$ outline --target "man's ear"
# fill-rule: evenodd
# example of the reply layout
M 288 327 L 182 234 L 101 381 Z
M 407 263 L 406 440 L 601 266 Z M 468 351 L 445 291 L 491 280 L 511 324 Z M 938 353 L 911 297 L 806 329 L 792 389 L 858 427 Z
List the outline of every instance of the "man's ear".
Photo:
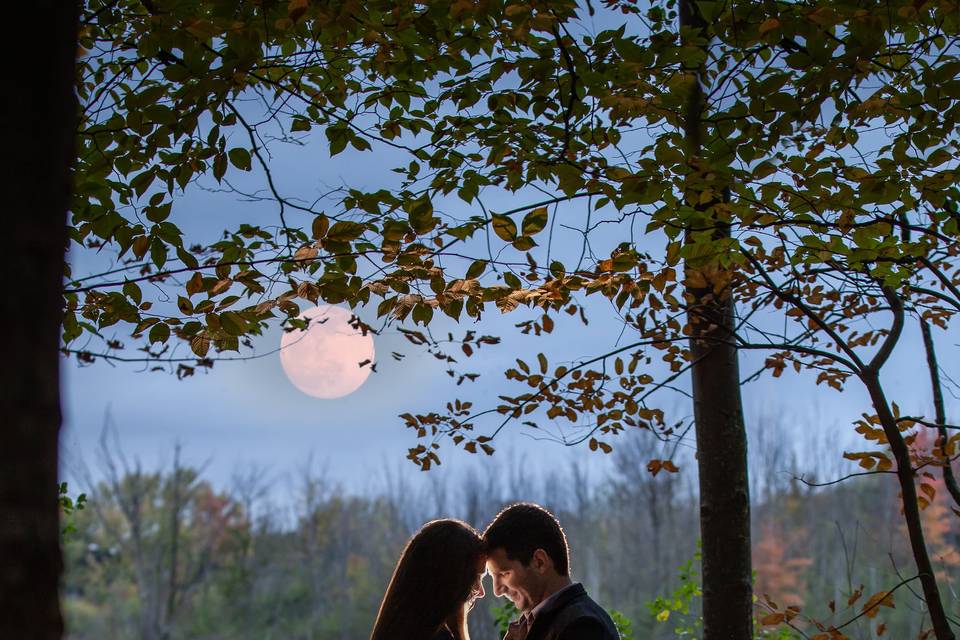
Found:
M 553 570 L 553 562 L 550 556 L 541 547 L 535 550 L 531 559 L 531 565 L 539 574 L 543 575 L 548 570 Z

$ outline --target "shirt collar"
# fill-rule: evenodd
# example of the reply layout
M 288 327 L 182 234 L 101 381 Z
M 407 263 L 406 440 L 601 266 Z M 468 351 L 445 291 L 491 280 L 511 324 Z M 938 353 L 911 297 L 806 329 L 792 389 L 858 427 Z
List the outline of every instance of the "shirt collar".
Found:
M 558 590 L 542 601 L 531 610 L 527 615 L 530 621 L 545 608 L 556 601 L 562 593 L 578 585 L 580 583 L 572 582 L 572 583 Z

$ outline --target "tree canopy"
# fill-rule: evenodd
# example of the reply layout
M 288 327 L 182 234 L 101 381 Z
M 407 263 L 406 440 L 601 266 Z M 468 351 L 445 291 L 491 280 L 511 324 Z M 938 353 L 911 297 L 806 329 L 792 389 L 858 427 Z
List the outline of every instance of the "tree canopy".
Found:
M 81 336 L 123 321 L 154 352 L 172 340 L 186 340 L 199 360 L 240 347 L 240 340 L 278 316 L 294 323 L 304 302 L 375 304 L 379 315 L 426 325 L 437 311 L 458 319 L 527 304 L 553 313 L 591 293 L 610 298 L 639 342 L 662 349 L 674 372 L 685 368 L 678 264 L 704 265 L 685 277 L 712 281 L 712 270 L 725 270 L 743 306 L 744 348 L 771 350 L 769 370 L 776 375 L 789 365 L 817 366 L 819 344 L 853 367 L 826 367 L 822 382 L 840 388 L 862 357 L 845 352 L 831 333 L 888 307 L 880 289 L 894 290 L 915 313 L 942 327 L 958 307 L 953 267 L 958 218 L 953 201 L 956 100 L 955 16 L 946 2 L 873 11 L 861 2 L 761 7 L 709 4 L 710 42 L 703 78 L 710 114 L 703 121 L 704 156 L 686 158 L 678 114 L 692 78 L 681 67 L 696 47 L 684 49 L 674 27 L 672 3 L 643 10 L 630 4 L 607 3 L 628 14 L 620 28 L 589 30 L 587 11 L 571 3 L 370 3 L 90 2 L 83 30 L 78 86 L 84 107 L 71 235 L 78 244 L 117 251 L 116 273 L 76 275 L 68 285 L 63 343 L 70 349 Z M 275 192 L 279 225 L 241 226 L 207 247 L 191 242 L 171 220 L 175 196 L 193 183 L 259 167 L 271 186 L 268 144 L 299 143 L 321 130 L 331 155 L 386 147 L 401 151 L 398 182 L 377 190 L 337 189 L 333 210 L 301 204 L 303 198 Z M 554 391 L 573 391 L 591 376 L 544 367 L 539 381 L 521 367 L 513 378 L 534 388 L 554 374 L 562 380 L 519 402 L 560 405 Z M 578 226 L 591 245 L 580 261 L 567 243 L 550 256 L 550 232 L 559 223 Z M 490 211 L 483 200 L 499 189 L 530 196 L 537 188 L 546 194 L 510 211 Z M 798 331 L 772 340 L 763 319 L 784 308 Z M 164 307 L 142 290 L 147 281 L 176 295 L 177 305 Z M 850 345 L 870 351 L 885 331 L 858 332 Z M 734 234 L 716 239 L 713 223 L 697 225 L 715 214 Z M 791 299 L 811 309 L 825 322 L 819 327 Z M 310 224 L 289 224 L 293 213 L 305 213 Z M 580 403 L 569 414 L 592 413 L 591 403 Z M 549 319 L 532 330 L 551 330 Z

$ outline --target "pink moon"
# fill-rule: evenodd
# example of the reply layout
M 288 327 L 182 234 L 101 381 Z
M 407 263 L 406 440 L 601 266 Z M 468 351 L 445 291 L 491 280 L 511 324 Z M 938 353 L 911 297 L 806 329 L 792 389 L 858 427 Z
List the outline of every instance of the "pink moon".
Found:
M 334 399 L 349 395 L 363 385 L 370 373 L 375 354 L 372 336 L 363 334 L 349 325 L 349 321 L 353 314 L 347 310 L 336 306 L 322 305 L 303 312 L 299 317 L 310 320 L 307 330 L 295 330 L 284 333 L 281 339 L 280 359 L 284 371 L 291 383 L 303 392 L 311 396 L 324 399 Z

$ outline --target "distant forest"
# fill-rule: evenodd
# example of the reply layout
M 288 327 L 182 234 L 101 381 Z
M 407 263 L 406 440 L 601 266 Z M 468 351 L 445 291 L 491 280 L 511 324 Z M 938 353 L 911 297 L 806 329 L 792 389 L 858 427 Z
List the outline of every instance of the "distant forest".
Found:
M 380 600 L 403 543 L 424 522 L 437 517 L 459 517 L 481 529 L 504 504 L 533 499 L 557 514 L 571 542 L 573 573 L 602 605 L 623 615 L 625 637 L 661 639 L 698 636 L 697 503 L 695 465 L 678 454 L 679 473 L 648 466 L 663 446 L 647 432 L 620 439 L 607 478 L 589 478 L 582 465 L 572 463 L 535 477 L 518 459 L 507 465 L 494 459 L 481 473 L 467 473 L 452 483 L 430 478 L 416 487 L 386 472 L 382 490 L 356 494 L 345 491 L 315 464 L 284 472 L 254 467 L 238 468 L 229 486 L 214 486 L 199 469 L 183 466 L 181 452 L 171 450 L 172 463 L 163 469 L 145 469 L 105 437 L 97 460 L 87 474 L 86 507 L 70 514 L 65 539 L 67 569 L 63 593 L 71 640 L 362 640 L 368 637 Z M 894 476 L 885 472 L 839 479 L 864 470 L 840 458 L 833 443 L 809 441 L 811 430 L 768 419 L 752 429 L 751 452 L 755 584 L 758 638 L 800 638 L 818 633 L 813 619 L 832 626 L 855 619 L 842 630 L 852 638 L 908 638 L 929 626 L 912 570 Z M 928 480 L 936 493 L 923 511 L 927 539 L 943 584 L 949 615 L 959 618 L 960 532 L 940 480 Z M 495 621 L 505 603 L 488 590 L 469 620 L 474 640 L 500 638 Z M 792 629 L 766 614 L 769 603 L 800 608 Z M 892 596 L 864 614 L 865 602 L 896 587 Z M 275 486 L 281 479 L 290 492 L 280 505 Z

